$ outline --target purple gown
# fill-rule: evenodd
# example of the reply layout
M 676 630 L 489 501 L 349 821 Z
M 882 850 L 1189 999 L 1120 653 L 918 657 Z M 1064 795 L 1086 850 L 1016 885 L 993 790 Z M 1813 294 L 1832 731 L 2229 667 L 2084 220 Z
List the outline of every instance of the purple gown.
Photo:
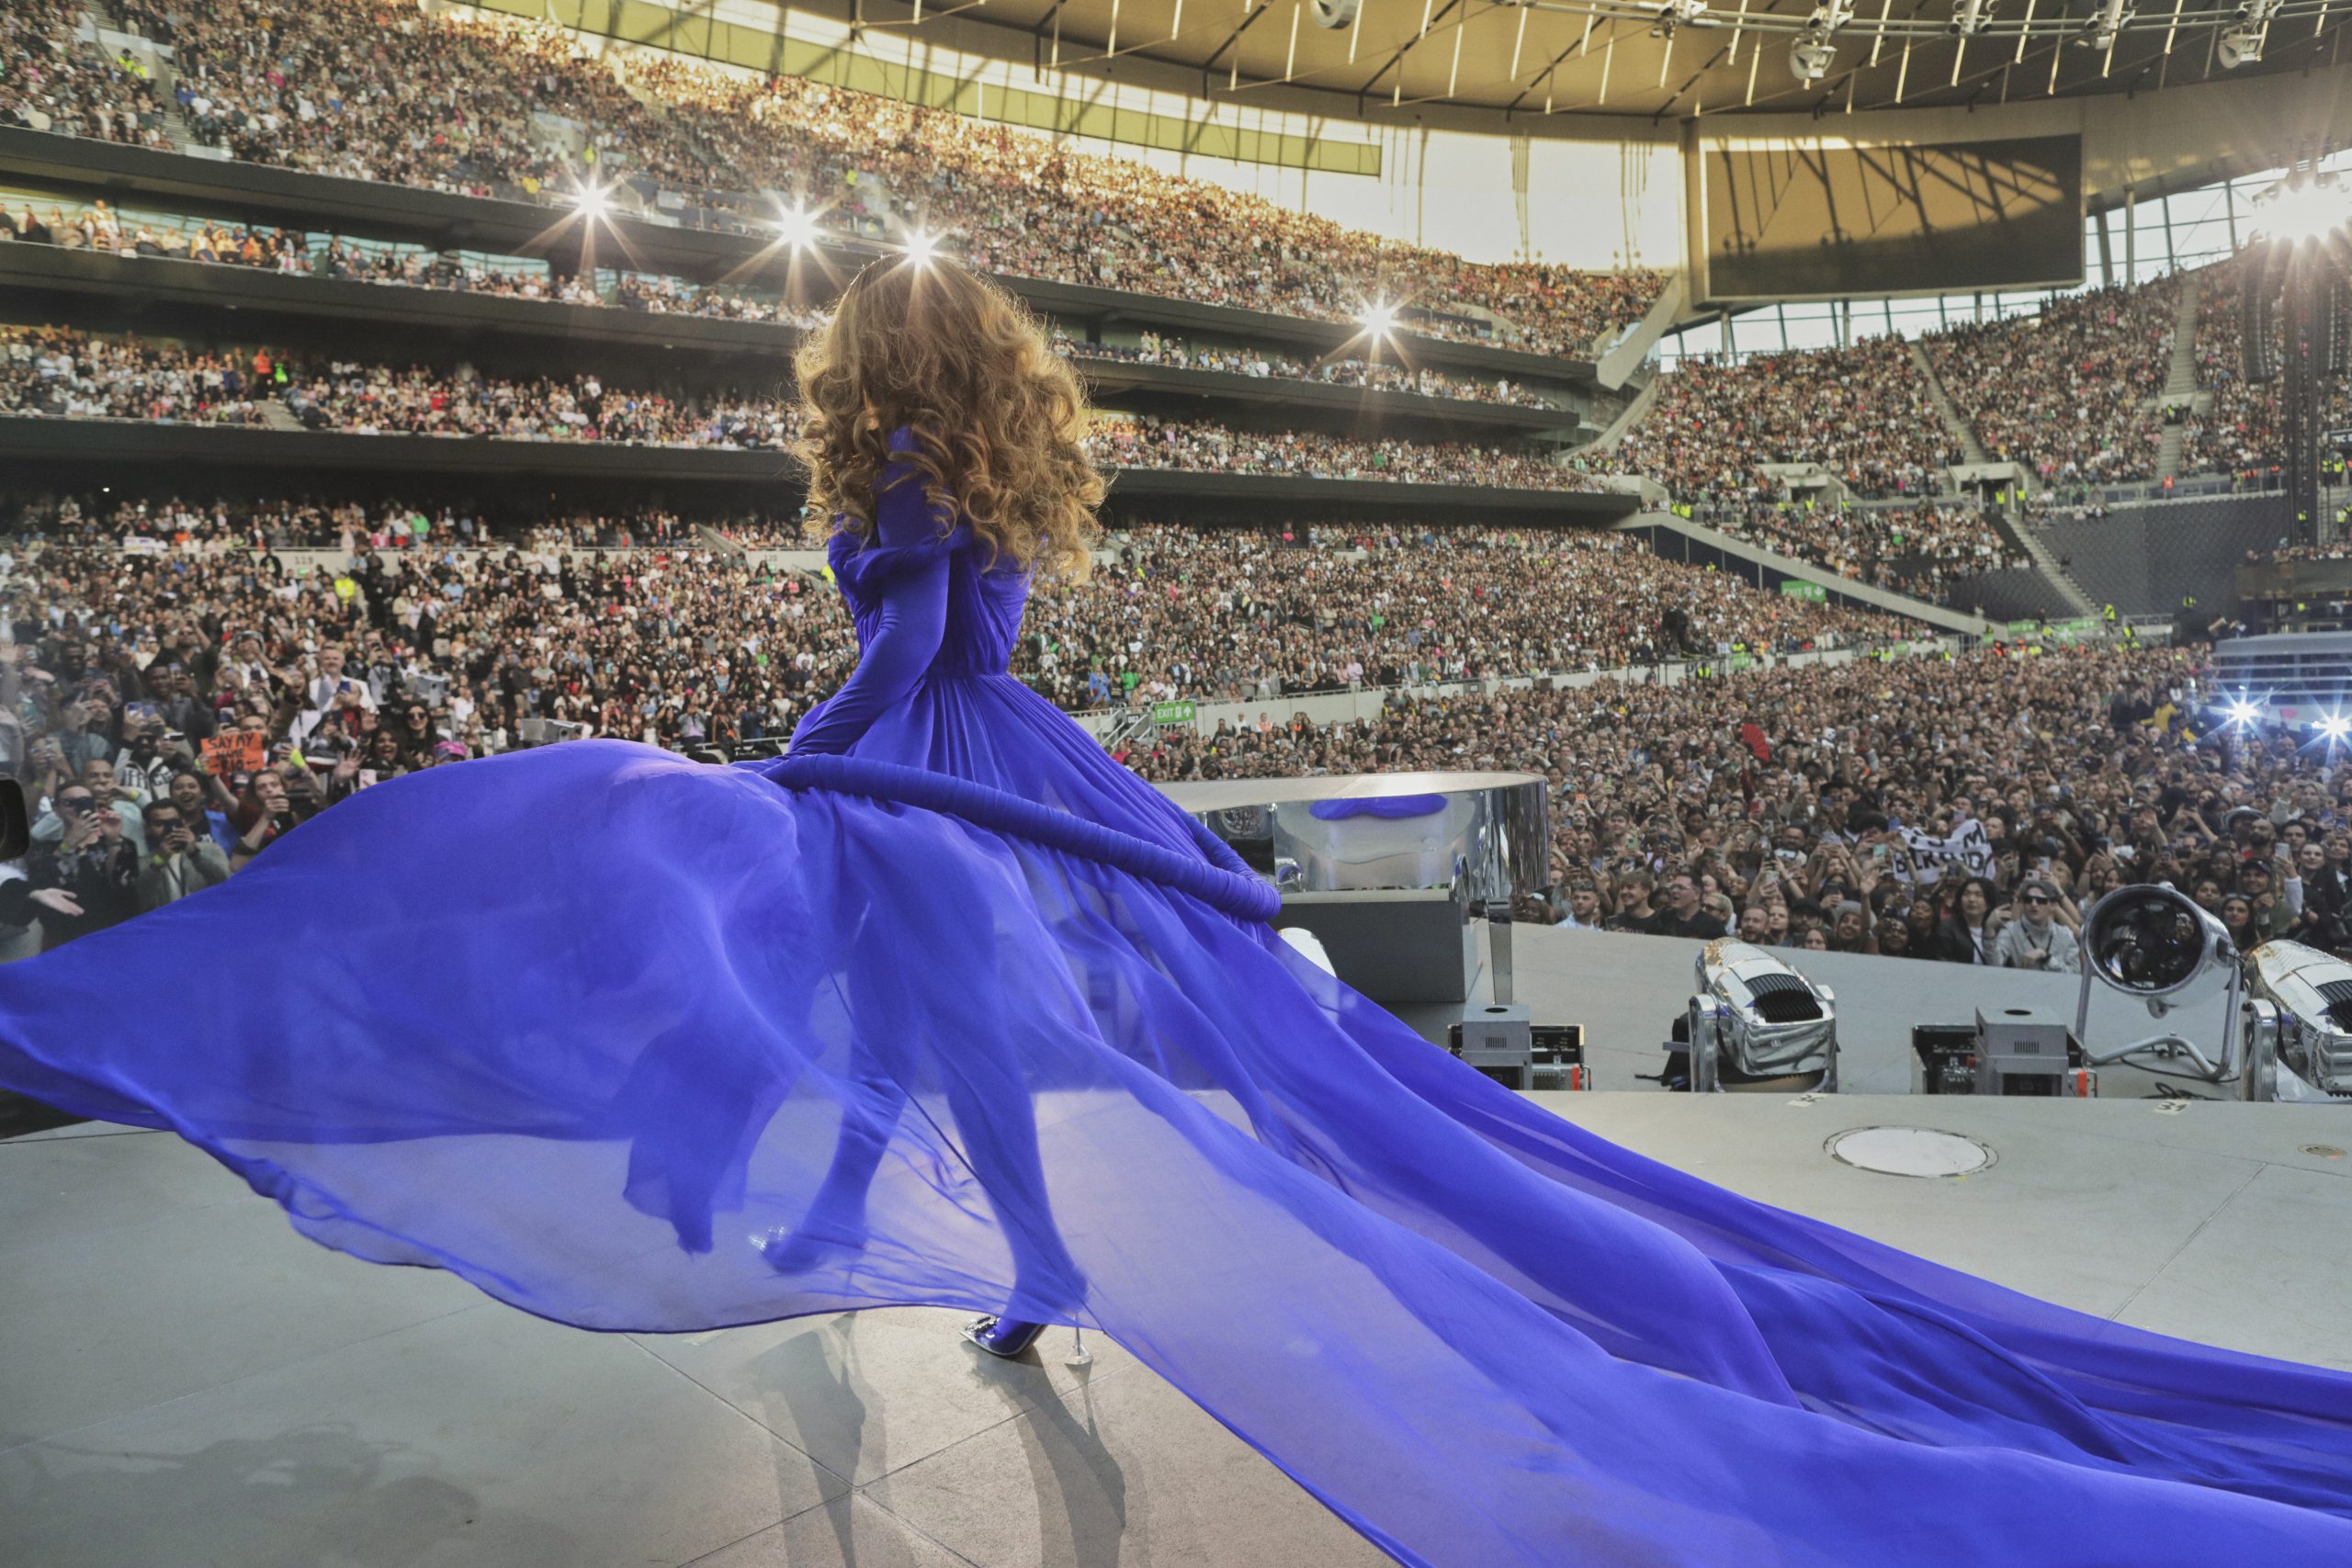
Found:
M 875 546 L 836 537 L 831 555 L 865 660 L 783 761 L 714 769 L 631 743 L 576 742 L 396 779 L 302 826 L 227 885 L 0 973 L 0 1083 L 84 1114 L 178 1132 L 279 1202 L 304 1235 L 366 1259 L 446 1268 L 522 1310 L 595 1330 L 692 1331 L 876 1304 L 928 1304 L 1094 1327 L 1115 1337 L 1399 1562 L 1449 1565 L 1672 1564 L 1690 1568 L 2342 1568 L 2352 1562 L 2352 1377 L 2178 1342 L 2037 1302 L 1634 1156 L 1491 1084 L 1297 957 L 1270 929 L 1272 891 L 1005 669 L 1027 585 L 903 490 L 886 497 Z M 168 1016 L 119 1004 L 125 992 L 175 998 Z

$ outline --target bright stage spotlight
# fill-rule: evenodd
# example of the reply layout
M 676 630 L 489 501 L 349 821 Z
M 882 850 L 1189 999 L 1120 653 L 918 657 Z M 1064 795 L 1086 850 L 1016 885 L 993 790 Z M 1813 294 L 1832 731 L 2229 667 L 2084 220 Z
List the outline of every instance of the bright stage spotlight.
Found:
M 1397 318 L 1394 308 L 1385 303 L 1378 303 L 1368 308 L 1358 320 L 1369 334 L 1377 339 L 1385 339 L 1395 333 Z
M 606 188 L 591 184 L 583 184 L 573 192 L 572 202 L 575 212 L 587 219 L 594 220 L 605 219 L 609 210 L 609 199 Z
M 2261 707 L 2242 695 L 2230 700 L 2226 711 L 2227 721 L 2233 726 L 2243 728 L 2252 725 L 2260 717 Z
M 2324 739 L 2332 744 L 2343 742 L 2348 736 L 2352 736 L 2352 719 L 2339 712 L 2327 715 L 2315 721 L 2314 727 Z
M 814 243 L 817 229 L 816 214 L 798 207 L 783 207 L 780 203 L 775 224 L 780 246 L 797 251 Z
M 938 241 L 923 231 L 917 229 L 909 231 L 901 248 L 910 262 L 918 266 L 927 265 L 940 254 Z
M 2324 240 L 2340 230 L 2352 216 L 2352 203 L 2345 187 L 2331 176 L 2289 176 L 2254 200 L 2254 229 L 2257 236 L 2291 244 Z

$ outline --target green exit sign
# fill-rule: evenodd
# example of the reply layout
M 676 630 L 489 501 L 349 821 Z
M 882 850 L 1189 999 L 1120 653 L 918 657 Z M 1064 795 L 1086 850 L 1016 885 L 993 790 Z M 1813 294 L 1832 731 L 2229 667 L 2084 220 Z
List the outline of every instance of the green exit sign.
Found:
M 1780 585 L 1780 591 L 1783 596 L 1817 603 L 1826 602 L 1826 590 L 1821 584 L 1792 579 L 1784 579 Z
M 1156 704 L 1152 710 L 1153 722 L 1162 726 L 1191 723 L 1195 719 L 1196 705 L 1190 701 L 1174 701 Z

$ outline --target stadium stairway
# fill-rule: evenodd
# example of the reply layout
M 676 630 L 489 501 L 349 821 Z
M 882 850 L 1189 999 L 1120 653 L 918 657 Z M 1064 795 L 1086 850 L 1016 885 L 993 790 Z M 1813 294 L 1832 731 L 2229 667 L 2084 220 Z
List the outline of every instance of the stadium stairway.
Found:
M 1596 365 L 1596 379 L 1601 387 L 1613 390 L 1624 386 L 1646 361 L 1652 348 L 1690 311 L 1688 275 L 1679 270 L 1668 274 L 1660 295 L 1633 331 L 1601 354 Z
M 1987 601 L 1987 614 L 1996 619 L 2010 620 L 2050 615 L 2060 616 L 2089 616 L 2098 613 L 2098 605 L 2040 536 L 2041 529 L 2021 522 L 2006 508 L 1989 508 L 1985 513 L 1998 531 L 2035 563 L 2030 572 L 2006 571 L 1984 574 L 1984 590 L 2031 606 L 2013 615 L 1996 612 Z M 2039 578 L 2041 586 L 2037 590 L 2007 580 L 2025 576 Z
M 2089 614 L 2078 594 L 2070 597 L 2052 578 L 2037 568 L 2018 568 L 1989 571 L 1952 581 L 1946 586 L 1951 607 L 1997 622 L 2048 619 L 2060 620 Z
M 1595 472 L 1608 472 L 1602 455 L 1613 450 L 1623 435 L 1647 412 L 1657 398 L 1664 378 L 1653 366 L 1648 374 L 1648 378 L 1623 409 L 1595 439 L 1586 446 L 1565 454 L 1567 458 L 1584 457 Z
M 1719 559 L 1724 569 L 1744 576 L 1754 568 L 1813 584 L 1862 607 L 1882 610 L 1924 623 L 1936 631 L 1979 637 L 1996 629 L 1982 618 L 1842 576 L 1815 562 L 1783 555 L 1746 538 L 1727 534 L 1664 511 L 1645 511 L 1613 525 L 1619 531 L 1648 534 L 1656 551 L 1669 559 L 1700 560 Z M 1677 545 L 1657 538 L 1660 534 L 1679 536 L 1684 543 Z
M 2171 615 L 2186 596 L 2193 595 L 2202 606 L 2226 609 L 2234 600 L 2234 572 L 2248 550 L 2273 549 L 2289 528 L 2288 502 L 2282 495 L 2267 494 L 2165 502 L 2119 509 L 2106 518 L 2060 521 L 2041 533 L 2048 548 L 2071 560 L 2074 577 L 2098 605 L 2112 604 L 2123 616 Z
M 1947 432 L 1962 447 L 1969 464 L 1986 464 L 1993 461 L 1971 425 L 1961 414 L 1920 342 L 1912 338 L 1906 342 L 1906 348 L 1927 388 Z
M 198 144 L 175 100 L 175 51 L 136 32 L 116 5 L 104 3 L 81 6 L 82 34 L 110 58 L 119 59 L 128 51 L 148 73 L 161 106 L 161 125 L 175 150 L 184 152 L 193 150 L 201 154 L 210 151 Z
M 2156 472 L 2159 479 L 2178 479 L 2187 432 L 2187 423 L 2180 422 L 2167 422 L 2163 428 L 2157 459 Z
M 2192 406 L 2197 393 L 2197 367 L 2195 345 L 2199 306 L 2199 282 L 2197 273 L 2183 273 L 2177 291 L 2177 316 L 2171 346 L 2171 358 L 2167 379 L 2157 399 L 2160 410 Z M 2186 421 L 2169 418 L 2163 427 L 2156 472 L 2159 479 L 2179 478 L 2187 431 Z

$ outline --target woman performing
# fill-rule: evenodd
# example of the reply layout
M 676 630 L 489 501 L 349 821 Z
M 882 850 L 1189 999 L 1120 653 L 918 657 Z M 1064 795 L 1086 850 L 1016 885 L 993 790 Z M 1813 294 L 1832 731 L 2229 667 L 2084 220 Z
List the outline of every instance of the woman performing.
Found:
M 631 743 L 578 742 L 396 779 L 300 828 L 230 883 L 0 974 L 0 1082 L 82 1114 L 178 1132 L 282 1204 L 303 1235 L 370 1261 L 442 1267 L 523 1310 L 594 1330 L 682 1331 L 904 1303 L 1098 1329 L 1114 1337 L 1402 1562 L 1879 1568 L 2339 1568 L 2352 1562 L 2352 1377 L 2177 1342 L 2054 1307 L 1728 1192 L 1618 1149 L 1488 1082 L 1296 955 L 1267 924 L 1277 900 L 1221 846 L 1005 671 L 1033 574 L 1081 570 L 1100 484 L 1081 454 L 1082 397 L 1020 308 L 953 264 L 869 266 L 801 355 L 814 496 L 839 515 L 829 553 L 864 652 L 854 678 L 804 721 L 785 761 L 716 769 Z M 186 999 L 169 1029 L 117 1004 L 126 984 Z M 294 963 L 268 944 L 317 931 Z

